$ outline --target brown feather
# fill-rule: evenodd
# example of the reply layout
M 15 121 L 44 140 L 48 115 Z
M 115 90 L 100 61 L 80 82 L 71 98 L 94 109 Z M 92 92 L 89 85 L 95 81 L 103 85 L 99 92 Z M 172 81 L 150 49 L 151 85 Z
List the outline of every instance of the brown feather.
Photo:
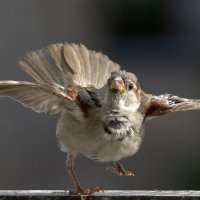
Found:
M 64 106 L 65 108 L 68 103 L 69 108 L 71 106 L 70 103 L 72 101 L 62 89 L 54 87 L 47 85 L 42 85 L 21 81 L 0 81 L 0 96 L 8 97 L 17 101 L 21 103 L 26 107 L 31 108 L 35 111 L 38 112 L 49 112 L 53 114 L 59 112 Z
M 144 104 L 143 109 L 144 114 L 148 117 L 151 116 L 156 116 L 163 115 L 169 113 L 182 111 L 186 111 L 193 110 L 200 111 L 200 100 L 196 100 L 192 99 L 181 98 L 177 96 L 173 96 L 169 94 L 162 95 L 158 96 L 156 96 L 145 94 L 147 100 Z
M 62 44 L 54 44 L 47 47 L 47 48 L 28 53 L 26 55 L 23 59 L 19 61 L 19 66 L 39 83 L 45 83 L 50 84 L 55 83 L 64 86 L 75 86 L 88 87 L 101 88 L 106 82 L 112 72 L 120 70 L 120 66 L 110 60 L 107 56 L 88 49 L 83 45 L 71 44 L 66 43 Z
M 52 113 L 61 111 L 64 108 L 81 107 L 83 111 L 89 108 L 89 105 L 85 100 L 86 96 L 81 97 L 78 93 L 78 90 L 85 87 L 100 88 L 104 85 L 112 72 L 120 70 L 120 66 L 110 60 L 107 56 L 88 49 L 83 45 L 70 44 L 66 43 L 61 43 L 59 44 L 54 44 L 50 45 L 46 48 L 27 53 L 23 59 L 19 61 L 19 66 L 34 79 L 37 81 L 37 84 L 33 83 L 18 81 L 0 81 L 0 96 L 7 96 L 21 103 L 25 106 L 31 108 L 37 112 L 50 112 Z

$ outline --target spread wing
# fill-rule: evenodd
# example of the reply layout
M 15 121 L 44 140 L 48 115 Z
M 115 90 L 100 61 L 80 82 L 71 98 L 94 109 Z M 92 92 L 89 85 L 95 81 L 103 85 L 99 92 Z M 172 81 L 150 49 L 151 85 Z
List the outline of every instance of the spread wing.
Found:
M 90 96 L 84 88 L 89 87 L 95 89 L 101 88 L 106 83 L 112 72 L 120 70 L 120 66 L 109 59 L 106 55 L 87 49 L 84 45 L 80 45 L 64 43 L 54 44 L 50 45 L 46 48 L 27 53 L 23 59 L 19 61 L 19 66 L 33 78 L 38 83 L 32 83 L 20 81 L 0 81 L 0 96 L 7 96 L 21 103 L 26 107 L 32 108 L 34 111 L 55 113 L 60 111 L 64 108 L 67 109 L 80 108 L 85 114 L 92 105 Z
M 62 88 L 57 87 L 44 84 L 43 85 L 39 84 L 32 83 L 20 81 L 0 81 L 0 96 L 8 97 L 17 101 L 21 103 L 26 107 L 31 108 L 35 111 L 38 112 L 49 112 L 53 114 L 58 112 L 65 107 L 72 107 L 72 105 L 70 105 L 74 100 L 70 94 L 65 90 Z
M 163 94 L 165 95 L 156 96 L 150 95 L 146 95 L 146 98 L 148 103 L 144 104 L 147 106 L 143 106 L 143 111 L 147 117 L 163 115 L 169 113 L 182 111 L 186 111 L 193 110 L 200 111 L 200 100 L 196 99 L 191 99 L 181 98 L 177 96 L 174 96 L 170 94 Z
M 71 44 L 65 43 L 61 43 L 59 44 L 54 44 L 50 45 L 46 48 L 42 49 L 32 52 L 27 53 L 23 59 L 19 61 L 19 66 L 33 78 L 39 83 L 55 83 L 64 86 L 70 86 L 93 87 L 97 89 L 102 87 L 106 82 L 113 71 L 120 71 L 120 66 L 112 61 L 105 55 L 99 52 L 87 49 L 84 45 Z

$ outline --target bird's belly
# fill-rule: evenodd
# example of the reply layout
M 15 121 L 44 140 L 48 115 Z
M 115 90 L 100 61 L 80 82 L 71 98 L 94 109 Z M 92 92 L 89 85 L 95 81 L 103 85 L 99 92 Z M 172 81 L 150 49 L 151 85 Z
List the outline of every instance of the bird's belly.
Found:
M 103 126 L 94 127 L 90 126 L 91 127 L 84 128 L 79 125 L 75 124 L 75 121 L 71 121 L 71 123 L 66 123 L 65 116 L 58 121 L 57 134 L 58 140 L 61 145 L 62 149 L 67 152 L 70 151 L 80 153 L 89 158 L 104 162 L 109 161 L 116 161 L 126 157 L 131 156 L 136 153 L 141 143 L 141 135 L 137 133 L 132 133 L 126 136 L 121 140 L 112 139 L 112 137 L 104 130 Z M 94 129 L 93 131 L 90 129 Z
M 131 138 L 127 136 L 127 137 L 124 138 L 123 141 L 114 140 L 108 142 L 108 141 L 101 146 L 96 153 L 97 154 L 93 157 L 99 161 L 103 162 L 110 161 L 117 161 L 123 158 L 131 156 L 135 154 L 139 148 L 141 143 L 141 138 L 139 137 L 133 137 Z
M 135 154 L 139 148 L 141 143 L 141 137 L 137 136 L 138 137 L 126 137 L 121 141 L 116 140 L 112 140 L 108 141 L 106 138 L 102 137 L 98 139 L 94 140 L 86 137 L 82 137 L 76 138 L 72 135 L 68 133 L 64 140 L 63 139 L 61 143 L 65 150 L 66 151 L 73 151 L 81 154 L 89 158 L 97 160 L 101 162 L 113 161 L 117 161 L 123 158 L 131 156 Z M 101 134 L 105 134 L 107 133 L 103 133 Z

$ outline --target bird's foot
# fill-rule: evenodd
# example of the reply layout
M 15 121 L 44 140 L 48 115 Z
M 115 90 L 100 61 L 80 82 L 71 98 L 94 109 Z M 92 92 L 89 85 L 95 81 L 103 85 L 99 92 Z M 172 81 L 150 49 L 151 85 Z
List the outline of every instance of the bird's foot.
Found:
M 115 167 L 109 166 L 106 168 L 106 171 L 110 171 L 110 172 L 118 174 L 120 176 L 134 176 L 134 174 L 130 171 L 126 171 L 123 167 L 123 166 L 118 163 L 117 163 Z
M 75 190 L 69 190 L 69 195 L 87 195 L 85 196 L 91 195 L 97 192 L 101 192 L 100 191 L 104 192 L 104 190 L 100 187 L 95 187 L 93 188 L 87 189 L 77 188 L 77 190 L 73 191 Z

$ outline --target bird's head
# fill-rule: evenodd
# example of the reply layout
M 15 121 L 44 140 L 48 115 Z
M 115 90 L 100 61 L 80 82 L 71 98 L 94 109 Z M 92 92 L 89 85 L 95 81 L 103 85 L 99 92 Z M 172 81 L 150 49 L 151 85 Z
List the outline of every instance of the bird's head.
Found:
M 112 109 L 124 111 L 128 111 L 135 112 L 140 105 L 141 101 L 141 94 L 140 96 L 141 90 L 137 78 L 133 73 L 129 73 L 125 71 L 120 71 L 118 72 L 112 72 L 105 86 L 104 87 L 104 96 L 103 98 L 106 103 L 107 101 L 107 106 Z

